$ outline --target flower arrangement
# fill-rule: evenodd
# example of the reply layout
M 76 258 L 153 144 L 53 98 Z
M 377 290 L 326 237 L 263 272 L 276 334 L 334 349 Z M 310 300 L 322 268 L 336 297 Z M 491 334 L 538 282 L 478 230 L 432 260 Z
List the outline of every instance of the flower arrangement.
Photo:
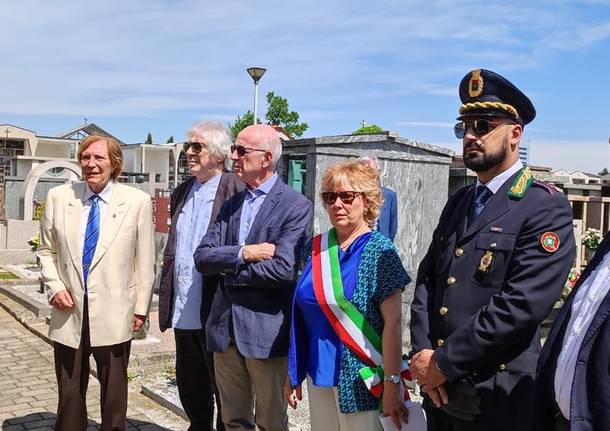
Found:
M 568 297 L 578 280 L 581 274 L 580 271 L 575 268 L 572 268 L 569 273 L 561 295 L 561 299 L 564 300 Z
M 40 236 L 38 232 L 36 235 L 29 240 L 28 240 L 27 244 L 32 248 L 29 249 L 33 252 L 36 252 L 38 247 L 40 246 Z
M 592 228 L 588 228 L 585 232 L 582 237 L 582 243 L 588 250 L 593 251 L 597 249 L 603 238 L 600 230 Z

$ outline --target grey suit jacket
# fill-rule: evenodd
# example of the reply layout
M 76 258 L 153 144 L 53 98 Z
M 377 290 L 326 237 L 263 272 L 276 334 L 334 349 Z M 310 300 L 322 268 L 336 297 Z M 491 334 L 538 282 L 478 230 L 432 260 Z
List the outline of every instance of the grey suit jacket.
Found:
M 241 354 L 249 358 L 266 358 L 288 355 L 291 304 L 297 272 L 296 254 L 307 237 L 312 216 L 312 205 L 310 201 L 278 179 L 265 199 L 254 221 L 245 244 L 271 243 L 276 246 L 274 258 L 260 262 L 239 264 L 237 257 L 240 247 L 238 240 L 241 211 L 246 191 L 239 192 L 225 203 L 212 229 L 205 235 L 194 256 L 197 269 L 206 275 L 221 275 L 221 283 L 215 294 L 206 326 L 207 347 L 211 351 L 224 352 L 227 348 L 232 337 Z

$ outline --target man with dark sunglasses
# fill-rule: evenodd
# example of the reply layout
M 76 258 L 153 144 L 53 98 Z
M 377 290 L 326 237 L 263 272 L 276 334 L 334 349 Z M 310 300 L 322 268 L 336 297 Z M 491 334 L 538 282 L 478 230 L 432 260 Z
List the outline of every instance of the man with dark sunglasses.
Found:
M 215 427 L 217 431 L 224 431 L 218 391 L 214 379 L 213 354 L 207 350 L 204 328 L 218 283 L 218 276 L 205 277 L 194 268 L 193 253 L 205 233 L 210 230 L 224 202 L 238 191 L 243 190 L 244 185 L 233 173 L 227 172 L 230 168 L 230 150 L 232 139 L 230 131 L 222 124 L 209 121 L 202 121 L 192 126 L 187 133 L 188 140 L 184 143 L 183 150 L 186 156 L 190 177 L 179 185 L 172 193 L 170 206 L 171 224 L 165 249 L 159 289 L 159 325 L 162 332 L 173 327 L 176 346 L 176 378 L 180 400 L 190 422 L 189 431 L 209 431 L 213 430 L 214 397 L 218 408 Z
M 214 353 L 215 372 L 222 405 L 222 417 L 227 430 L 245 429 L 288 430 L 286 409 L 287 403 L 283 395 L 284 382 L 287 375 L 287 359 L 292 298 L 297 272 L 296 256 L 309 232 L 309 226 L 312 216 L 312 204 L 308 199 L 285 184 L 274 171 L 281 156 L 281 142 L 275 129 L 267 125 L 253 125 L 244 129 L 237 137 L 231 153 L 234 173 L 246 183 L 246 190 L 236 194 L 224 204 L 213 227 L 204 237 L 194 255 L 196 267 L 206 275 L 218 275 L 222 281 L 215 295 L 206 327 L 207 345 Z
M 427 413 L 429 430 L 465 431 L 530 429 L 532 393 L 537 358 L 541 348 L 539 326 L 560 294 L 572 263 L 575 249 L 571 208 L 565 196 L 550 186 L 534 179 L 528 167 L 519 161 L 519 146 L 524 126 L 535 118 L 535 109 L 528 97 L 505 78 L 489 70 L 479 69 L 470 72 L 461 81 L 459 93 L 462 104 L 454 132 L 463 141 L 464 164 L 478 175 L 476 184 L 462 188 L 449 199 L 442 213 L 427 254 L 419 267 L 414 299 L 411 309 L 411 336 L 414 353 L 410 362 L 412 372 L 426 396 L 424 404 Z

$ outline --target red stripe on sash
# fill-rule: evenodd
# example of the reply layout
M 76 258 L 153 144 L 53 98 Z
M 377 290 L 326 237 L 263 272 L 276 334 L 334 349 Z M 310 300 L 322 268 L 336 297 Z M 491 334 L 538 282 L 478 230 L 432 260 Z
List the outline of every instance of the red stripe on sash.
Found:
M 372 360 L 358 345 L 345 329 L 333 312 L 327 302 L 325 297 L 323 285 L 321 254 L 321 246 L 322 234 L 313 238 L 312 251 L 312 264 L 313 284 L 315 296 L 318 303 L 323 312 L 337 335 L 344 344 L 365 363 L 370 366 L 376 365 Z

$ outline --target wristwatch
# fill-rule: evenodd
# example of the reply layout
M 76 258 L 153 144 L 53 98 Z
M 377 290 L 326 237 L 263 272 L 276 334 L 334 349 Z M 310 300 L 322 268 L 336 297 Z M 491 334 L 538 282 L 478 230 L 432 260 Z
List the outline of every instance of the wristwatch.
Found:
M 400 376 L 395 374 L 387 376 L 384 377 L 384 381 L 388 381 L 392 383 L 393 384 L 399 384 L 401 380 Z

